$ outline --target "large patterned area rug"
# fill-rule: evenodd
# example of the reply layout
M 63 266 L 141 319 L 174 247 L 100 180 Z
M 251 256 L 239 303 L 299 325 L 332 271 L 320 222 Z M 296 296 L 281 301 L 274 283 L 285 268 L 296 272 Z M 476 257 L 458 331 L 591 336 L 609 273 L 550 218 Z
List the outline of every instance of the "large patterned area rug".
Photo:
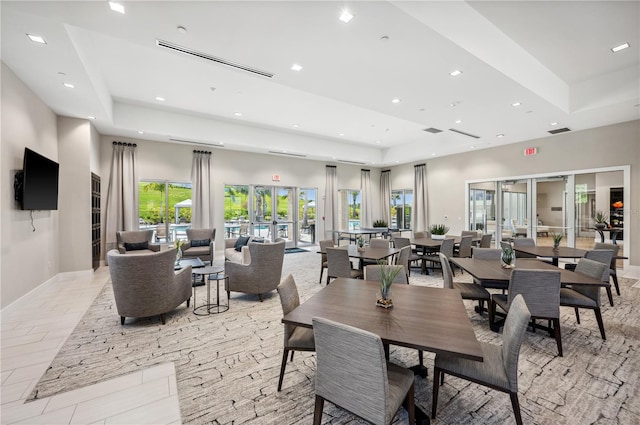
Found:
M 262 303 L 254 296 L 232 293 L 230 310 L 222 314 L 198 317 L 185 304 L 169 315 L 165 326 L 156 318 L 130 320 L 122 327 L 116 311 L 111 284 L 107 283 L 32 393 L 30 399 L 45 397 L 92 384 L 165 362 L 175 362 L 183 423 L 205 424 L 308 424 L 313 420 L 315 357 L 313 353 L 296 353 L 294 361 L 288 363 L 282 391 L 276 392 L 283 342 L 282 313 L 277 292 L 269 293 Z M 519 366 L 519 391 L 524 423 L 532 424 L 638 424 L 640 418 L 640 289 L 631 287 L 636 281 L 621 279 L 621 296 L 614 295 L 615 307 L 605 305 L 602 310 L 608 340 L 602 341 L 593 313 L 585 310 L 581 315 L 581 325 L 576 324 L 573 310 L 563 308 L 561 320 L 565 357 L 558 357 L 554 339 L 544 332 L 528 333 L 522 348 Z M 508 395 L 449 376 L 441 388 L 436 424 L 500 424 L 514 422 Z M 320 259 L 316 252 L 285 256 L 284 274 L 293 273 L 303 302 L 325 286 L 318 284 Z M 433 355 L 426 355 L 425 362 L 430 369 L 427 379 L 416 377 L 416 404 L 430 413 L 433 376 Z M 501 334 L 489 331 L 486 315 L 481 317 L 473 311 L 474 304 L 466 303 L 478 340 L 501 344 Z M 361 420 L 327 402 L 322 423 L 333 424 L 360 424 Z M 391 361 L 410 367 L 418 362 L 416 350 L 392 347 Z M 411 285 L 442 286 L 440 272 L 425 277 L 415 270 L 411 274 Z M 408 423 L 407 414 L 402 408 L 393 423 Z M 456 280 L 470 281 L 470 275 L 457 273 Z M 199 287 L 198 299 L 202 300 L 205 288 Z

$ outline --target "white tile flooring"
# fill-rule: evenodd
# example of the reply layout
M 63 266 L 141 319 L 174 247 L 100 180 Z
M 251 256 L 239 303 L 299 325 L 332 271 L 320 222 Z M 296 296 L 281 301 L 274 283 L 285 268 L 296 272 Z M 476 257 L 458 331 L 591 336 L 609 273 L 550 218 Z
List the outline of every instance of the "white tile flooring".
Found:
M 1 363 L 1 397 L 0 424 L 181 424 L 181 420 L 174 364 L 168 363 L 86 387 L 27 403 L 25 401 L 83 315 L 91 304 L 109 277 L 107 268 L 103 267 L 94 273 L 86 272 L 59 275 L 6 308 L 2 310 L 0 359 Z

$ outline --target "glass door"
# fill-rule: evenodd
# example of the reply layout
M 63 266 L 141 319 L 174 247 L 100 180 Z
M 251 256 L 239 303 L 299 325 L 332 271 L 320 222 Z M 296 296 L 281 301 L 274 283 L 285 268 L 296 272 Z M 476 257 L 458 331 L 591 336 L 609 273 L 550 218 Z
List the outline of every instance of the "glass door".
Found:
M 501 221 L 499 224 L 501 240 L 506 240 L 517 237 L 531 237 L 531 224 L 529 219 L 531 206 L 529 201 L 531 194 L 531 179 L 525 179 L 514 181 L 501 181 L 502 207 Z
M 298 228 L 297 239 L 298 245 L 312 245 L 316 243 L 316 223 L 317 201 L 317 188 L 300 188 L 298 198 Z
M 253 189 L 253 193 L 251 206 L 252 208 L 250 213 L 251 225 L 250 234 L 256 237 L 271 239 L 273 222 L 273 188 L 264 186 L 255 186 Z
M 535 216 L 532 222 L 533 225 L 531 231 L 535 236 L 537 244 L 544 246 L 554 246 L 554 235 L 561 237 L 560 246 L 573 246 L 572 240 L 574 236 L 574 228 L 570 221 L 572 217 L 568 216 L 569 204 L 574 202 L 568 200 L 576 195 L 572 183 L 569 187 L 569 180 L 568 176 L 557 176 L 555 177 L 546 177 L 533 179 L 536 199 L 535 212 Z
M 250 234 L 256 237 L 260 237 L 272 240 L 279 238 L 286 239 L 286 247 L 294 247 L 296 243 L 295 231 L 297 226 L 295 200 L 295 188 L 291 187 L 284 187 L 262 186 L 253 186 L 253 191 L 251 207 L 251 227 Z

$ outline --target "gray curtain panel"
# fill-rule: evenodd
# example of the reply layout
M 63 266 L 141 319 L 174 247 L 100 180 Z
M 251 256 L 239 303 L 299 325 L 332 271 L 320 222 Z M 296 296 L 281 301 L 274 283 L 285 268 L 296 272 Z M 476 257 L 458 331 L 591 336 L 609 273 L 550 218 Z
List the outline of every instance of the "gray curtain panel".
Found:
M 421 164 L 414 167 L 414 199 L 412 211 L 413 219 L 413 227 L 414 231 L 428 230 L 427 203 L 427 175 L 426 164 Z
M 192 181 L 192 228 L 213 228 L 212 204 L 211 187 L 211 152 L 194 150 L 193 152 L 192 169 L 191 177 Z
M 380 195 L 381 215 L 381 219 L 385 221 L 391 227 L 391 216 L 390 207 L 391 191 L 390 178 L 391 170 L 385 170 L 381 172 L 380 183 Z
M 335 243 L 333 230 L 340 230 L 335 227 L 337 223 L 337 202 L 338 198 L 337 181 L 337 170 L 336 166 L 326 166 L 325 202 L 324 205 L 324 221 L 325 239 L 332 239 Z
M 114 142 L 110 176 L 105 208 L 106 212 L 105 234 L 106 240 L 106 252 L 116 247 L 116 232 L 122 230 L 139 230 L 138 197 L 138 181 L 137 148 L 135 144 L 118 142 Z
M 368 228 L 372 227 L 373 223 L 373 218 L 371 190 L 371 183 L 370 170 L 365 169 L 361 169 L 361 207 L 360 228 Z

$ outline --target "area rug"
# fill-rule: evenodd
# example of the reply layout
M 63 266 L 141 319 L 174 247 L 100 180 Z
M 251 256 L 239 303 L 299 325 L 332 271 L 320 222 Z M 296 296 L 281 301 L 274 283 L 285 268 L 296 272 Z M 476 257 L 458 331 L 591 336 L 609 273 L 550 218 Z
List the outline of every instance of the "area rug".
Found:
M 291 247 L 293 248 L 285 248 L 285 254 L 296 253 L 303 253 L 308 252 L 310 251 L 301 248 L 295 247 Z
M 111 284 L 107 284 L 96 299 L 32 393 L 30 399 L 41 398 L 85 386 L 165 362 L 175 362 L 183 423 L 199 424 L 307 424 L 313 421 L 315 358 L 314 353 L 296 353 L 294 360 L 288 363 L 282 391 L 276 392 L 283 343 L 280 302 L 276 292 L 269 293 L 261 304 L 256 296 L 232 293 L 230 310 L 219 315 L 197 316 L 184 305 L 168 315 L 166 325 L 161 325 L 158 318 L 140 319 L 121 326 L 115 309 Z M 605 305 L 602 310 L 608 340 L 601 340 L 595 318 L 587 310 L 581 314 L 581 325 L 576 324 L 573 310 L 563 308 L 561 319 L 565 357 L 558 357 L 555 341 L 543 332 L 528 333 L 522 348 L 519 366 L 519 394 L 524 422 L 528 424 L 640 424 L 640 294 L 640 290 L 631 287 L 636 281 L 621 279 L 621 296 L 614 295 L 615 307 Z M 513 423 L 513 415 L 508 395 L 449 376 L 440 391 L 436 424 L 494 424 Z M 325 286 L 319 283 L 320 257 L 316 252 L 285 257 L 284 273 L 294 275 L 303 302 Z M 429 376 L 425 379 L 416 376 L 416 404 L 426 412 L 431 412 L 433 355 L 425 353 Z M 468 302 L 466 306 L 478 340 L 501 344 L 501 334 L 489 331 L 486 315 L 481 317 L 473 311 L 474 303 Z M 325 424 L 359 424 L 365 422 L 326 402 L 323 420 Z M 416 350 L 392 347 L 391 361 L 406 366 L 417 364 Z M 442 286 L 440 272 L 426 277 L 414 269 L 410 279 L 412 285 Z M 393 424 L 408 423 L 406 412 L 401 409 Z M 470 275 L 456 273 L 456 280 L 470 281 Z M 197 299 L 201 300 L 206 288 L 200 287 Z

